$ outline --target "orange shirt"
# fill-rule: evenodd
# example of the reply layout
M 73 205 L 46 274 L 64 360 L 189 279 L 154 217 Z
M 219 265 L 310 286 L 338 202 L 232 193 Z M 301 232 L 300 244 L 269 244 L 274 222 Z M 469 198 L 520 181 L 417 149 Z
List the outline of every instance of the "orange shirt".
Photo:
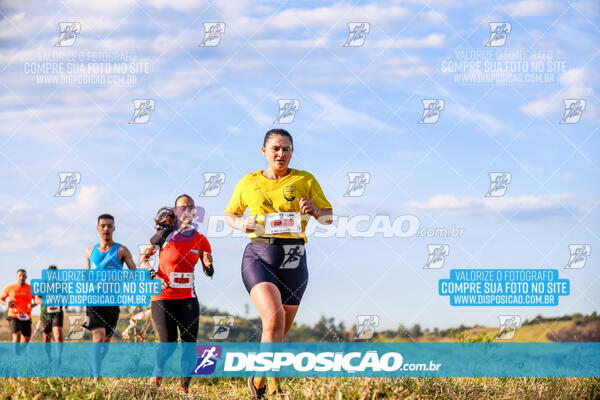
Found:
M 34 297 L 31 293 L 30 285 L 26 284 L 21 286 L 16 283 L 6 286 L 0 295 L 0 299 L 4 301 L 9 298 L 15 302 L 14 307 L 10 307 L 8 315 L 10 317 L 18 317 L 18 314 L 27 314 L 31 320 L 31 304 Z
M 183 299 L 196 297 L 193 287 L 193 283 L 192 274 L 204 251 L 211 253 L 211 248 L 207 238 L 203 235 L 196 232 L 188 237 L 176 231 L 174 231 L 166 240 L 159 254 L 159 267 L 157 272 L 157 276 L 172 283 L 179 281 L 188 283 L 189 287 L 170 287 L 162 291 L 159 296 L 152 296 L 151 300 L 166 300 Z M 184 277 L 174 277 L 180 274 L 184 275 Z

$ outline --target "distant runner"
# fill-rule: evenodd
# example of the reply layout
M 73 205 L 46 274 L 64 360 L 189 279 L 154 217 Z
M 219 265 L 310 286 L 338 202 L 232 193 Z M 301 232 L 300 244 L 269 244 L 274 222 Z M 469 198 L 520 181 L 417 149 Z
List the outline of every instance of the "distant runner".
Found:
M 25 269 L 19 269 L 17 272 L 17 282 L 9 285 L 5 287 L 0 296 L 0 304 L 9 308 L 7 320 L 8 319 L 12 334 L 12 343 L 26 343 L 30 340 L 32 329 L 31 312 L 32 308 L 36 306 L 35 300 L 31 293 L 30 285 L 26 283 L 27 279 L 27 274 Z
M 97 220 L 97 230 L 100 236 L 100 242 L 86 250 L 86 263 L 88 269 L 123 269 L 123 263 L 126 263 L 129 269 L 136 269 L 136 267 L 129 250 L 124 246 L 113 241 L 113 234 L 115 230 L 114 217 L 109 214 L 101 214 Z M 120 306 L 86 306 L 86 313 L 89 320 L 86 327 L 92 331 L 93 343 L 106 343 L 110 342 L 118 321 L 120 309 Z M 102 360 L 105 356 L 108 350 L 108 346 L 98 346 L 93 353 L 93 371 L 95 383 L 99 380 L 98 376 Z
M 62 347 L 63 337 L 62 332 L 64 315 L 62 306 L 46 306 L 42 304 L 42 297 L 36 296 L 35 300 L 37 304 L 40 304 L 40 318 L 38 323 L 43 333 L 43 341 L 49 344 L 54 336 L 54 342 L 58 343 L 57 348 L 57 363 L 60 365 L 62 353 Z M 51 362 L 53 360 L 52 351 L 51 352 L 52 347 L 48 345 L 46 348 L 46 352 Z M 58 268 L 54 265 L 50 265 L 47 270 L 55 270 Z
M 126 340 L 128 340 L 130 336 L 129 332 L 136 327 L 138 321 L 140 321 L 148 319 L 151 317 L 151 309 L 147 309 L 137 313 L 129 319 L 129 324 L 126 328 L 121 334 L 122 338 Z

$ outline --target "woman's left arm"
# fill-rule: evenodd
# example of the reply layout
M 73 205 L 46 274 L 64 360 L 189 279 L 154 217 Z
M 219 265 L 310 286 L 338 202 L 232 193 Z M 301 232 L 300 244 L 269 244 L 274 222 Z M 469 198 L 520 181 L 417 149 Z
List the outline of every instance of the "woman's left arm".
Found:
M 333 214 L 332 209 L 326 208 L 321 209 L 314 206 L 313 201 L 309 198 L 299 198 L 298 200 L 301 210 L 303 213 L 312 215 L 318 222 L 324 225 L 330 225 L 333 221 Z

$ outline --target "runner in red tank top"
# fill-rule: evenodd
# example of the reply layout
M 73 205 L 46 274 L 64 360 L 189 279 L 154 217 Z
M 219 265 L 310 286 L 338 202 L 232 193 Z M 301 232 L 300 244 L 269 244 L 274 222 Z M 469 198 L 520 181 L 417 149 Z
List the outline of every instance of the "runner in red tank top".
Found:
M 169 283 L 168 287 L 162 291 L 160 295 L 152 297 L 152 301 L 161 300 L 168 300 L 185 299 L 195 297 L 193 282 L 193 275 L 197 263 L 202 255 L 207 254 L 209 256 L 211 252 L 211 248 L 209 243 L 205 236 L 194 230 L 186 232 L 181 232 L 174 230 L 167 238 L 161 247 L 159 255 L 159 265 L 156 277 Z M 203 265 L 212 264 L 208 258 Z
M 163 281 L 161 295 L 152 297 L 151 308 L 152 316 L 161 342 L 177 342 L 178 336 L 186 348 L 196 342 L 198 333 L 199 306 L 194 287 L 194 274 L 196 265 L 200 259 L 206 275 L 212 276 L 212 264 L 211 247 L 206 237 L 197 232 L 193 224 L 196 209 L 193 199 L 187 195 L 181 195 L 176 200 L 174 210 L 161 209 L 156 219 L 157 231 L 140 257 L 140 264 L 149 267 L 148 260 L 158 249 L 159 253 L 159 264 L 158 271 L 150 274 Z M 155 372 L 157 377 L 151 379 L 151 383 L 159 387 L 165 364 L 174 351 L 174 346 L 162 346 L 157 355 Z M 193 348 L 182 351 L 181 366 L 184 375 L 193 370 L 196 356 Z M 180 391 L 187 393 L 191 379 L 190 377 L 182 377 Z

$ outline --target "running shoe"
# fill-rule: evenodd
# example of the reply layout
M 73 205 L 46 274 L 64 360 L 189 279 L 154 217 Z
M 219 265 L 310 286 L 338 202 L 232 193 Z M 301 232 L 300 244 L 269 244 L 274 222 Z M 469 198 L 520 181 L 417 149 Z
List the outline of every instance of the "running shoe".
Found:
M 159 387 L 160 386 L 162 381 L 162 377 L 151 377 L 148 382 L 151 385 L 155 385 L 153 386 Z
M 261 388 L 256 388 L 253 383 L 253 377 L 249 377 L 248 380 L 248 386 L 250 394 L 250 400 L 257 400 L 265 398 L 266 386 L 266 385 Z

